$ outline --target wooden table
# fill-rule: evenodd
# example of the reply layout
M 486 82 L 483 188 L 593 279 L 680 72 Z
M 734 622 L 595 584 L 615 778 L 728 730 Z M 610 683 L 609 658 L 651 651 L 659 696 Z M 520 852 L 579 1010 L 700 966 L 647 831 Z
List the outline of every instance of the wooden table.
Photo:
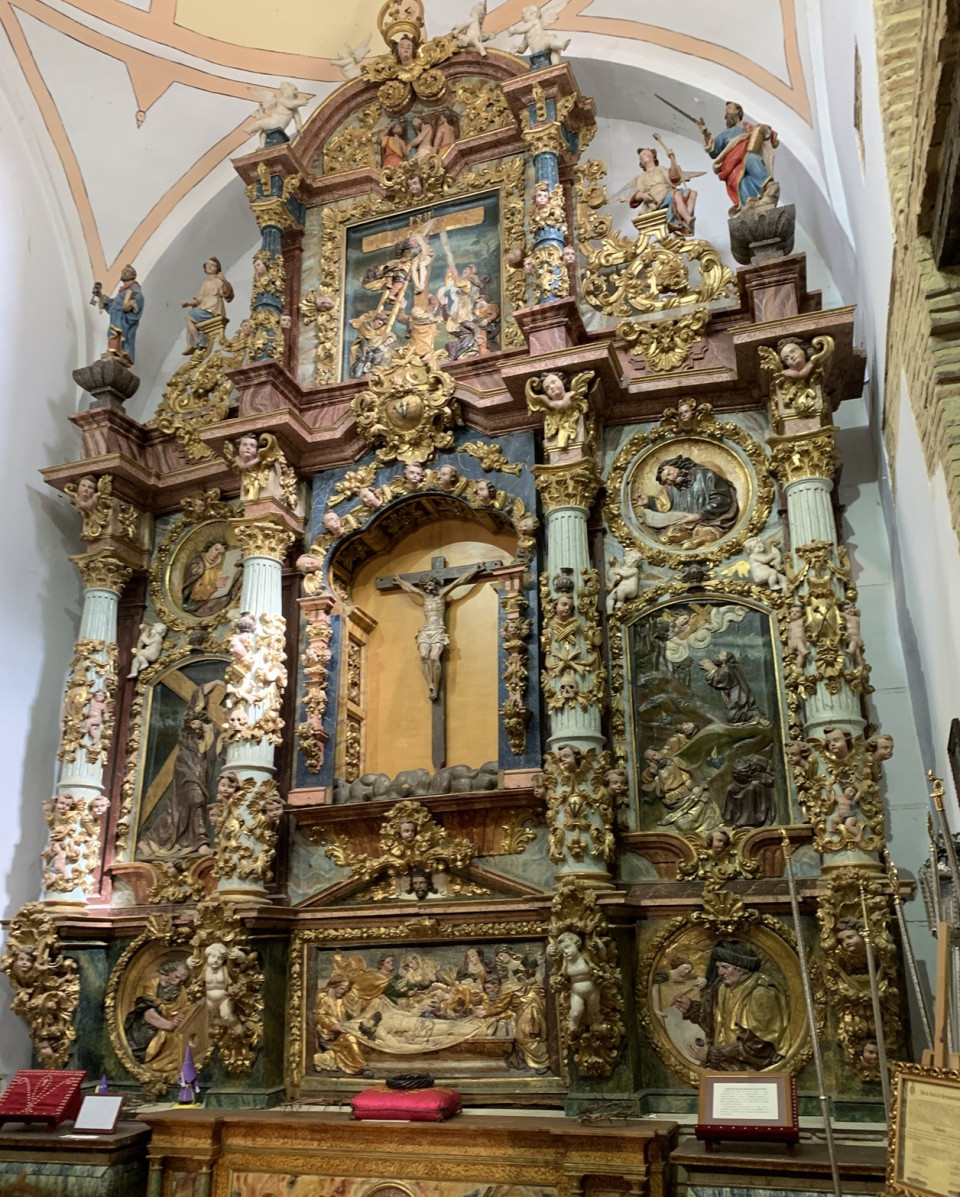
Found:
M 151 1128 L 149 1197 L 233 1197 L 266 1197 L 273 1193 L 296 1197 L 374 1197 L 381 1191 L 384 1197 L 462 1197 L 486 1186 L 509 1185 L 516 1197 L 548 1187 L 562 1197 L 616 1193 L 621 1197 L 670 1197 L 669 1157 L 679 1133 L 675 1122 L 643 1119 L 609 1126 L 580 1126 L 576 1120 L 555 1116 L 466 1113 L 442 1124 L 356 1121 L 349 1114 L 300 1111 L 173 1111 L 141 1114 L 141 1119 Z
M 68 1121 L 51 1131 L 32 1124 L 7 1123 L 0 1131 L 0 1197 L 7 1191 L 55 1195 L 59 1197 L 133 1197 L 146 1191 L 146 1146 L 150 1133 L 148 1128 L 138 1121 L 119 1122 L 113 1133 L 102 1135 L 73 1135 L 73 1123 Z
M 703 1143 L 685 1139 L 672 1154 L 672 1162 L 677 1168 L 679 1189 L 732 1189 L 752 1193 L 758 1190 L 771 1189 L 833 1192 L 830 1165 L 825 1143 L 801 1139 L 794 1156 L 788 1156 L 779 1145 L 749 1143 L 725 1144 L 709 1153 Z M 877 1193 L 885 1177 L 886 1148 L 882 1146 L 838 1143 L 836 1149 L 843 1194 Z

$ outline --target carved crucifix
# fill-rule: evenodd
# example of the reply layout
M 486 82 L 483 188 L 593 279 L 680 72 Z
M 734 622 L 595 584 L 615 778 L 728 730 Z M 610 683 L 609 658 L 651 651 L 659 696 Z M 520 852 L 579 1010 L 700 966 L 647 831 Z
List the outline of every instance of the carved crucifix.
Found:
M 424 607 L 424 621 L 416 635 L 416 639 L 422 672 L 427 682 L 432 712 L 432 762 L 435 770 L 446 765 L 445 689 L 443 667 L 443 656 L 450 639 L 446 626 L 447 595 L 461 585 L 487 575 L 503 563 L 499 560 L 458 567 L 447 566 L 443 556 L 431 558 L 431 570 L 381 577 L 376 580 L 376 589 L 386 592 L 403 590 Z

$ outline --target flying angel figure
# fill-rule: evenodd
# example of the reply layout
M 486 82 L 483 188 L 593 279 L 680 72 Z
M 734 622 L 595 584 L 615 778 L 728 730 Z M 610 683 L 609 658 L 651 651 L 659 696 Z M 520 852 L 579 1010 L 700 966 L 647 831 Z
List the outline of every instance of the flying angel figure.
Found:
M 526 6 L 522 9 L 520 21 L 508 28 L 506 32 L 520 38 L 515 53 L 532 55 L 549 52 L 551 64 L 558 64 L 560 55 L 570 43 L 570 38 L 562 42 L 550 29 L 558 20 L 561 12 L 565 6 L 566 0 L 549 0 L 541 7 L 535 4 Z
M 368 53 L 371 37 L 369 34 L 364 41 L 352 49 L 348 44 L 344 44 L 341 48 L 339 57 L 333 59 L 333 64 L 338 67 L 345 79 L 352 80 L 361 77 L 361 63 Z
M 284 133 L 293 119 L 298 132 L 303 128 L 303 122 L 299 109 L 314 97 L 312 93 L 301 93 L 294 83 L 285 80 L 278 89 L 248 86 L 248 92 L 258 103 L 257 110 L 244 125 L 244 130 L 249 133 L 259 131 L 260 143 L 261 148 L 266 144 L 267 134 L 274 131 Z
M 462 48 L 471 48 L 475 50 L 482 56 L 486 56 L 485 42 L 493 40 L 496 35 L 482 31 L 487 12 L 487 0 L 479 0 L 470 11 L 467 21 L 454 26 L 451 32 L 457 36 L 459 44 Z

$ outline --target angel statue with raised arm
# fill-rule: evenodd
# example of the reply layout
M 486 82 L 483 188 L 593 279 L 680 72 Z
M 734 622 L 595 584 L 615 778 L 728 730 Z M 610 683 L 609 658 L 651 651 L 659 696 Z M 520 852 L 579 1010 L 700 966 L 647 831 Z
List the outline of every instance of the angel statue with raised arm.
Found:
M 460 47 L 474 49 L 482 56 L 486 57 L 485 43 L 493 39 L 496 35 L 482 31 L 487 12 L 487 0 L 479 0 L 471 9 L 467 21 L 453 26 L 451 31 L 458 39 Z
M 694 231 L 697 193 L 687 185 L 689 179 L 702 176 L 705 172 L 685 172 L 678 166 L 675 154 L 658 135 L 653 135 L 669 157 L 669 166 L 660 165 L 656 149 L 643 146 L 637 150 L 641 172 L 624 191 L 630 190 L 629 206 L 645 212 L 663 209 L 667 212 L 667 227 L 670 232 L 692 235 Z M 620 195 L 621 203 L 626 199 L 627 195 Z
M 259 143 L 261 147 L 289 140 L 285 133 L 292 119 L 298 132 L 303 128 L 303 121 L 299 110 L 312 98 L 314 94 L 302 93 L 291 81 L 283 81 L 278 89 L 252 86 L 248 86 L 248 92 L 258 103 L 257 110 L 244 125 L 244 131 L 251 133 L 259 130 Z
M 357 46 L 352 48 L 346 43 L 341 47 L 339 56 L 332 60 L 333 64 L 339 68 L 344 78 L 348 80 L 353 80 L 362 76 L 361 63 L 368 53 L 371 38 L 369 34 L 366 39 Z
M 551 30 L 565 5 L 566 0 L 549 0 L 542 7 L 535 4 L 525 6 L 521 11 L 521 19 L 507 29 L 506 33 L 520 38 L 515 53 L 531 55 L 549 54 L 551 64 L 556 65 L 560 60 L 560 56 L 570 43 L 570 38 L 563 42 Z

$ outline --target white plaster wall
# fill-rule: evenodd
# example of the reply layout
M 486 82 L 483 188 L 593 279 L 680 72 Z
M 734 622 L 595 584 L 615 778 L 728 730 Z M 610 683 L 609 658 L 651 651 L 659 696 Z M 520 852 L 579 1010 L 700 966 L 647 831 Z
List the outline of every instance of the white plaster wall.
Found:
M 51 795 L 55 777 L 60 694 L 79 620 L 80 582 L 66 555 L 81 550 L 78 519 L 65 500 L 44 485 L 37 472 L 41 467 L 78 456 L 78 438 L 65 417 L 75 409 L 76 388 L 71 379 L 82 331 L 82 300 L 76 301 L 79 283 L 61 239 L 62 220 L 48 206 L 49 184 L 17 107 L 0 90 L 0 259 L 5 263 L 7 283 L 0 291 L 0 470 L 4 498 L 0 523 L 0 626 L 3 638 L 0 654 L 0 756 L 5 768 L 0 806 L 0 913 L 7 919 L 40 892 L 39 855 L 46 835 L 40 803 Z M 0 983 L 0 1085 L 15 1069 L 28 1065 L 30 1049 L 24 1023 L 9 1010 L 10 993 L 5 978 Z

